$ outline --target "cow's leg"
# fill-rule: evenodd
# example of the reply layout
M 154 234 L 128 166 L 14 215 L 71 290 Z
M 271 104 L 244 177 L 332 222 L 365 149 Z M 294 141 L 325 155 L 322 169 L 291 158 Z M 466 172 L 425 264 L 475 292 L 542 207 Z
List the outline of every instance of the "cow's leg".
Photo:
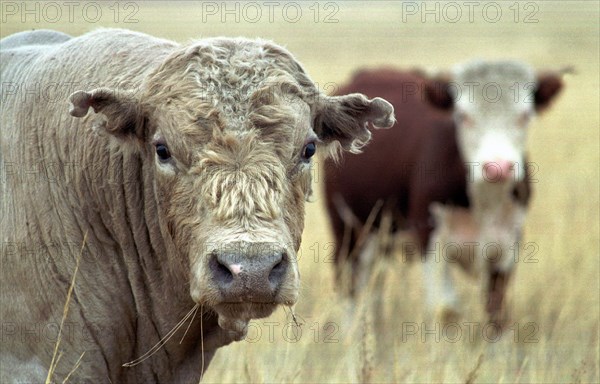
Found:
M 350 228 L 346 228 L 342 227 L 334 233 L 335 237 L 335 245 L 336 247 L 334 260 L 333 261 L 334 265 L 335 289 L 344 298 L 349 298 L 353 296 L 352 278 L 354 267 L 354 261 L 350 259 L 350 251 L 354 249 L 355 245 L 355 237 Z
M 362 225 L 356 218 L 347 204 L 341 195 L 336 194 L 326 201 L 330 215 L 330 221 L 332 228 L 335 241 L 335 250 L 334 267 L 336 290 L 340 293 L 343 300 L 353 300 L 355 295 L 354 282 L 354 274 L 358 264 L 356 255 L 360 252 L 357 235 L 362 229 Z
M 384 324 L 383 307 L 384 303 L 383 294 L 385 283 L 385 265 L 387 262 L 383 256 L 385 251 L 382 247 L 381 237 L 382 233 L 371 233 L 360 256 L 356 284 L 357 292 L 366 293 L 367 296 L 363 298 L 369 306 L 373 315 L 375 329 L 379 331 L 379 335 Z
M 427 306 L 430 312 L 434 315 L 435 319 L 445 323 L 449 323 L 457 320 L 459 315 L 457 294 L 456 293 L 453 280 L 451 275 L 450 264 L 444 256 L 443 251 L 447 248 L 446 245 L 451 241 L 449 221 L 451 211 L 441 204 L 433 203 L 428 210 L 437 226 L 430 232 L 422 231 L 419 235 L 421 244 L 428 244 L 424 248 L 428 250 L 422 255 L 423 265 L 423 278 L 425 286 L 427 301 Z
M 349 334 L 354 324 L 357 314 L 356 294 L 360 292 L 355 289 L 355 272 L 358 267 L 357 256 L 359 253 L 359 249 L 357 249 L 356 238 L 353 228 L 342 224 L 341 229 L 336 232 L 336 253 L 334 261 L 335 265 L 335 273 L 336 289 L 340 303 L 340 307 L 342 310 L 340 327 L 345 334 Z
M 379 248 L 379 243 L 377 233 L 370 233 L 367 239 L 358 254 L 353 273 L 353 290 L 357 293 L 365 292 L 368 286 L 370 279 L 373 275 L 375 262 Z
M 504 326 L 505 315 L 503 305 L 507 286 L 511 275 L 510 270 L 504 271 L 496 269 L 492 269 L 488 272 L 487 285 L 487 293 L 486 310 L 488 314 L 490 322 L 492 322 L 500 326 Z
M 445 323 L 449 323 L 457 320 L 459 315 L 458 306 L 458 301 L 456 292 L 451 274 L 450 265 L 443 257 L 442 252 L 447 242 L 447 238 L 443 235 L 442 231 L 434 230 L 430 238 L 426 253 L 422 255 L 423 263 L 423 279 L 425 285 L 428 309 L 432 312 L 436 319 Z
M 385 338 L 385 323 L 384 310 L 385 302 L 384 298 L 385 280 L 388 261 L 383 255 L 381 233 L 370 233 L 353 259 L 353 289 L 354 295 L 348 300 L 343 303 L 345 312 L 341 325 L 348 334 L 355 334 L 366 327 L 371 327 L 375 332 L 378 345 L 384 345 L 390 341 Z
M 433 312 L 436 318 L 445 323 L 455 322 L 459 316 L 457 296 L 452 278 L 449 264 L 433 253 L 426 255 L 423 267 L 423 271 L 428 305 L 429 310 Z
M 361 245 L 358 245 L 361 248 L 352 248 L 348 262 L 344 264 L 351 270 L 342 272 L 349 276 L 349 280 L 342 275 L 342 280 L 346 280 L 345 284 L 348 285 L 346 293 L 345 314 L 346 318 L 351 319 L 355 318 L 357 313 L 357 301 L 367 289 L 373 273 L 373 268 L 378 248 L 377 234 L 371 233 Z M 355 244 L 354 247 L 358 246 Z
M 507 317 L 507 312 L 504 304 L 506 292 L 513 271 L 519 258 L 519 253 L 523 251 L 522 244 L 523 228 L 526 215 L 526 207 L 519 204 L 507 204 L 508 208 L 504 210 L 504 216 L 499 220 L 497 225 L 487 230 L 501 240 L 502 248 L 499 249 L 501 253 L 493 258 L 493 263 L 491 258 L 487 257 L 489 263 L 487 275 L 485 280 L 486 308 L 490 321 L 495 323 L 501 327 L 506 325 Z M 513 229 L 518 228 L 516 232 Z M 493 236 L 488 234 L 489 237 Z

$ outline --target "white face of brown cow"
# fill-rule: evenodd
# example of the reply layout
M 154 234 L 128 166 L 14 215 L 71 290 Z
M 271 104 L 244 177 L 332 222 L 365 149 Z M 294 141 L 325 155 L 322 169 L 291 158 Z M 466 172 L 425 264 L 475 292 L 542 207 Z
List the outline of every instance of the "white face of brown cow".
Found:
M 457 129 L 457 141 L 464 161 L 469 172 L 469 181 L 477 184 L 484 183 L 495 183 L 509 186 L 524 179 L 526 166 L 527 134 L 529 123 L 539 110 L 543 109 L 560 89 L 560 77 L 547 75 L 538 78 L 530 67 L 519 62 L 507 61 L 494 62 L 475 61 L 455 67 L 451 80 L 445 86 L 451 100 L 446 106 L 452 105 L 454 118 Z
M 105 88 L 71 95 L 73 116 L 84 116 L 90 106 L 106 116 L 106 123 L 100 128 L 121 139 L 116 142 L 130 151 L 138 151 L 145 162 L 145 177 L 154 190 L 164 236 L 173 244 L 177 255 L 169 255 L 175 267 L 185 267 L 190 280 L 179 282 L 189 287 L 191 299 L 217 312 L 221 327 L 237 332 L 240 338 L 249 319 L 267 316 L 279 305 L 292 305 L 298 300 L 299 274 L 296 257 L 304 224 L 304 202 L 310 193 L 310 166 L 317 147 L 328 152 L 333 146 L 353 151 L 369 141 L 368 122 L 386 128 L 394 124 L 392 105 L 379 98 L 371 100 L 359 94 L 331 98 L 321 94 L 289 53 L 270 43 L 240 39 L 214 39 L 183 48 L 173 54 L 146 79 L 139 93 L 117 92 Z

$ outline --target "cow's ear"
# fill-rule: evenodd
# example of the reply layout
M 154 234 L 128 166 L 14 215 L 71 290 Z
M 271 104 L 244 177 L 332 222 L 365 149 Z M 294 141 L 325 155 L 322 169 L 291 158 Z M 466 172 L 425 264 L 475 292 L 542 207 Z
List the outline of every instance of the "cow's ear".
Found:
M 320 139 L 329 146 L 331 155 L 335 155 L 336 151 L 332 150 L 336 147 L 356 153 L 370 140 L 371 134 L 368 128 L 369 122 L 376 128 L 389 128 L 395 124 L 394 107 L 387 101 L 378 97 L 371 99 L 362 94 L 355 93 L 342 96 L 322 96 L 317 104 L 314 120 L 314 129 Z
M 560 73 L 552 73 L 542 73 L 538 75 L 537 84 L 534 95 L 535 106 L 536 112 L 544 111 L 551 103 L 551 102 L 563 87 L 562 74 Z
M 442 110 L 448 110 L 452 108 L 454 104 L 453 97 L 450 90 L 450 82 L 448 78 L 444 77 L 439 77 L 426 80 L 424 84 L 424 98 L 433 106 Z
M 121 139 L 130 139 L 135 138 L 144 139 L 143 124 L 140 123 L 143 119 L 139 102 L 133 91 L 116 91 L 106 88 L 98 88 L 88 92 L 84 91 L 76 91 L 68 97 L 71 104 L 69 113 L 73 116 L 81 118 L 87 115 L 90 107 L 97 113 L 103 114 L 105 118 L 95 120 L 93 124 L 93 128 L 101 132 L 105 132 L 113 135 Z

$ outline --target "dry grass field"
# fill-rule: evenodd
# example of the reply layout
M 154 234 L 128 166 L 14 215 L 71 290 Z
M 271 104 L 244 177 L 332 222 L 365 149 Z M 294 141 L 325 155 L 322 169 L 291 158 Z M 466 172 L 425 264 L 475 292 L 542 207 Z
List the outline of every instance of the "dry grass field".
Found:
M 331 264 L 327 262 L 333 248 L 321 193 L 323 173 L 315 166 L 315 201 L 308 206 L 301 256 L 302 294 L 295 311 L 303 324 L 297 329 L 283 308 L 269 318 L 253 321 L 247 339 L 219 350 L 204 378 L 205 383 L 259 382 L 338 383 L 363 382 L 426 383 L 443 382 L 488 383 L 600 383 L 599 322 L 600 318 L 599 137 L 599 65 L 599 3 L 595 1 L 520 1 L 474 2 L 471 16 L 466 2 L 352 2 L 348 1 L 280 3 L 271 10 L 266 3 L 204 2 L 121 2 L 115 9 L 112 1 L 94 3 L 103 11 L 99 18 L 89 6 L 83 14 L 84 2 L 70 16 L 62 3 L 60 18 L 46 3 L 28 2 L 27 7 L 39 6 L 39 18 L 8 6 L 22 7 L 22 2 L 2 2 L 1 38 L 21 30 L 51 28 L 77 35 L 101 26 L 133 29 L 180 41 L 215 35 L 261 37 L 277 41 L 295 54 L 318 84 L 343 83 L 357 68 L 383 65 L 404 68 L 444 69 L 470 58 L 518 58 L 540 69 L 556 69 L 573 64 L 577 73 L 565 77 L 566 88 L 552 108 L 532 124 L 529 137 L 530 159 L 538 165 L 537 181 L 526 227 L 525 241 L 537 244 L 536 262 L 519 264 L 509 292 L 510 326 L 500 336 L 486 328 L 477 284 L 461 275 L 461 296 L 467 310 L 458 334 L 434 325 L 425 325 L 419 263 L 406 263 L 399 257 L 382 265 L 381 272 L 384 279 L 383 317 L 373 318 L 365 305 L 354 322 L 347 318 L 333 284 Z M 425 7 L 435 13 L 423 14 Z M 234 13 L 223 13 L 225 6 Z

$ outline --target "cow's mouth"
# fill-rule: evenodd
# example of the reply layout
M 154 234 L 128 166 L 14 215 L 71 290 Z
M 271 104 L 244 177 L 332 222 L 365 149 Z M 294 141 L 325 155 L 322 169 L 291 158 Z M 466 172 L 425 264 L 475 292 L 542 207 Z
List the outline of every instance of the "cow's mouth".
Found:
M 239 303 L 227 302 L 222 302 L 213 307 L 214 311 L 218 314 L 218 323 L 221 328 L 229 332 L 233 340 L 237 341 L 241 340 L 246 336 L 249 322 L 252 319 L 262 318 L 270 316 L 280 304 L 273 302 L 268 303 L 264 302 L 243 302 Z

